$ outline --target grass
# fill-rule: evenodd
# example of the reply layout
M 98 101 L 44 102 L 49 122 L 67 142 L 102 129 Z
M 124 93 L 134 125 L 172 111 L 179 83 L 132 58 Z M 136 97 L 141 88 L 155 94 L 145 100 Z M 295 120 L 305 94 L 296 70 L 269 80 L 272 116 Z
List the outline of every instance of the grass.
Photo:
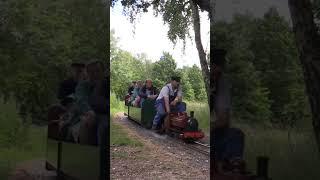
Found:
M 42 127 L 31 126 L 30 124 L 23 124 L 16 111 L 14 103 L 9 103 L 7 104 L 0 103 L 1 112 L 0 117 L 0 155 L 0 179 L 7 179 L 9 174 L 15 167 L 19 163 L 26 160 L 45 158 L 46 134 L 46 128 Z
M 114 123 L 114 118 L 115 113 L 119 112 L 123 112 L 125 111 L 125 107 L 124 103 L 118 100 L 115 95 L 111 93 L 110 104 L 111 119 L 110 136 L 110 143 L 111 145 L 122 146 L 128 146 L 139 147 L 144 145 L 138 140 L 134 138 L 128 136 L 128 135 L 122 127 Z
M 266 155 L 270 158 L 269 167 L 270 177 L 274 180 L 278 180 L 289 179 L 294 180 L 309 179 L 311 180 L 320 179 L 320 175 L 319 171 L 320 163 L 319 155 L 314 138 L 313 132 L 309 130 L 294 130 L 290 131 L 290 138 L 288 138 L 288 130 L 284 130 L 267 128 L 263 128 L 256 125 L 254 127 L 247 124 L 238 124 L 237 126 L 241 128 L 245 132 L 246 136 L 245 157 L 247 161 L 249 169 L 255 172 L 256 168 L 256 156 Z
M 187 106 L 187 111 L 189 115 L 190 111 L 194 111 L 194 115 L 196 119 L 197 119 L 199 124 L 199 128 L 201 129 L 208 134 L 209 134 L 210 126 L 210 114 L 209 107 L 207 103 L 197 102 L 186 102 Z
M 128 136 L 128 135 L 121 126 L 120 126 L 116 124 L 111 121 L 111 127 L 110 131 L 111 135 L 110 143 L 111 145 L 124 146 L 133 146 L 135 147 L 144 145 L 140 142 L 140 141 L 134 138 Z

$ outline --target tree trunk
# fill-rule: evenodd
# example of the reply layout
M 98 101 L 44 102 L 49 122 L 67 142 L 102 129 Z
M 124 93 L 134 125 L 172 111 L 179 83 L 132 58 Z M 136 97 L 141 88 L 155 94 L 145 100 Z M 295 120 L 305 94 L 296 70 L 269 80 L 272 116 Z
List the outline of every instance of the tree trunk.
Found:
M 316 142 L 320 152 L 320 115 L 317 110 L 320 110 L 320 45 L 319 36 L 317 33 L 317 29 L 314 21 L 311 4 L 310 0 L 288 0 L 289 7 L 296 41 L 299 53 L 300 60 L 303 70 L 306 87 L 306 89 L 309 99 L 310 106 L 312 114 L 312 122 L 315 135 Z
M 209 71 L 208 64 L 205 51 L 204 52 L 203 46 L 201 40 L 200 21 L 199 12 L 197 4 L 195 0 L 192 0 L 191 3 L 193 20 L 193 24 L 195 36 L 195 41 L 199 56 L 201 66 L 203 78 L 204 78 L 204 82 L 206 90 L 206 92 L 208 99 L 208 103 L 210 107 L 210 86 L 209 88 L 210 82 L 210 75 Z
M 208 11 L 209 12 L 211 7 L 210 6 L 211 0 L 195 0 L 196 4 L 200 7 L 201 10 Z

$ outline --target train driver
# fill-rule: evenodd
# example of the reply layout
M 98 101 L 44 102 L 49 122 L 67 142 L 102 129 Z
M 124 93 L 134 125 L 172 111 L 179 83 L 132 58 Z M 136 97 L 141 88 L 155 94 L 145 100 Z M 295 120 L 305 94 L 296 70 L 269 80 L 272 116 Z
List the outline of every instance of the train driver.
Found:
M 159 130 L 161 127 L 163 122 L 162 122 L 165 116 L 171 112 L 182 112 L 186 111 L 186 107 L 185 103 L 182 102 L 182 89 L 180 85 L 180 77 L 176 76 L 173 76 L 170 83 L 165 85 L 161 90 L 158 97 L 157 98 L 155 104 L 156 110 L 157 112 L 154 118 L 153 123 L 152 129 L 155 130 Z
M 145 85 L 140 89 L 139 93 L 140 99 L 141 97 L 140 103 L 140 107 L 142 107 L 143 102 L 147 99 L 156 99 L 158 95 L 158 93 L 157 89 L 153 86 L 152 81 L 151 79 L 147 79 L 145 82 Z

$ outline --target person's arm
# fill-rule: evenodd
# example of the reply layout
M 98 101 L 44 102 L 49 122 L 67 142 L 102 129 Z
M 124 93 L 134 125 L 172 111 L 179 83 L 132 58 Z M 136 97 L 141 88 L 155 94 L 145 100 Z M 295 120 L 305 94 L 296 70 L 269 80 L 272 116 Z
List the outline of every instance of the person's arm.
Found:
M 177 96 L 174 101 L 178 102 L 182 102 L 182 89 L 180 85 L 178 91 Z
M 169 101 L 169 97 L 167 96 L 165 96 L 164 99 L 166 112 L 169 113 L 170 113 L 170 108 Z
M 158 90 L 154 87 L 153 88 L 153 95 L 150 97 L 153 99 L 157 98 L 157 97 L 159 94 Z
M 170 113 L 170 109 L 169 98 L 169 90 L 167 86 L 166 86 L 162 88 L 160 92 L 161 95 L 162 93 L 165 105 L 165 109 L 167 113 Z

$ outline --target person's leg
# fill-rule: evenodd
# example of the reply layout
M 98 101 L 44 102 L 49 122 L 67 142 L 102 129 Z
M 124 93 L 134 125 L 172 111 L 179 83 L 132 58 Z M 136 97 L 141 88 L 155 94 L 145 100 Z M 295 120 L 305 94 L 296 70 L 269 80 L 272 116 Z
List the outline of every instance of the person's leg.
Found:
M 177 106 L 171 107 L 171 112 L 185 112 L 186 110 L 186 103 L 182 102 L 180 102 L 175 105 Z
M 157 112 L 154 118 L 153 123 L 153 130 L 156 127 L 160 128 L 158 127 L 161 125 L 161 121 L 166 114 L 163 103 L 161 100 L 157 100 L 159 101 L 156 101 L 155 106 Z

